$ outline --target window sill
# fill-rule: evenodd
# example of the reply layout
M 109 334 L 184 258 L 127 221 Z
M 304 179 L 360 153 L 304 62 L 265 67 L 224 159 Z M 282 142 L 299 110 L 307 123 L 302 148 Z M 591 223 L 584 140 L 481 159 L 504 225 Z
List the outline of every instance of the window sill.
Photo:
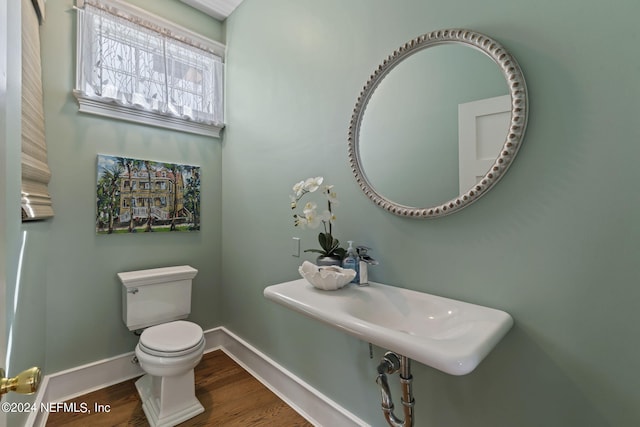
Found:
M 224 126 L 219 126 L 206 124 L 183 119 L 173 116 L 145 110 L 122 106 L 114 102 L 106 102 L 98 99 L 85 96 L 75 89 L 74 94 L 79 104 L 79 111 L 86 113 L 137 123 L 189 133 L 218 138 Z

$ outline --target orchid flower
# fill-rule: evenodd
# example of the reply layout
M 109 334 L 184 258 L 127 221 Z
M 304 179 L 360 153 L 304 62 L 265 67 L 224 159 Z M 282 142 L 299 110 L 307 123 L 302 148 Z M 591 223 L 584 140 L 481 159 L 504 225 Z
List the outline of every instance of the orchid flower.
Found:
M 328 210 L 327 210 L 323 212 L 322 216 L 322 220 L 325 221 L 330 222 L 331 224 L 335 223 L 336 216 L 335 215 L 335 214 Z
M 306 214 L 311 211 L 315 211 L 317 208 L 317 204 L 313 202 L 307 202 L 304 207 L 302 211 Z
M 338 204 L 337 195 L 335 191 L 333 189 L 334 185 L 326 185 L 323 190 L 326 195 L 329 202 L 333 206 L 337 205 Z
M 295 215 L 294 216 L 294 226 L 299 227 L 302 229 L 304 229 L 306 224 L 306 218 Z
M 321 192 L 326 196 L 327 209 L 318 215 L 318 205 L 312 201 L 305 203 L 302 209 L 302 215 L 298 214 L 294 214 L 294 225 L 301 228 L 305 228 L 307 226 L 311 228 L 317 228 L 322 224 L 324 228 L 324 232 L 319 233 L 318 240 L 322 250 L 316 249 L 308 249 L 304 252 L 315 252 L 327 257 L 336 257 L 343 258 L 346 252 L 345 249 L 340 247 L 339 241 L 332 236 L 332 226 L 335 222 L 336 217 L 332 209 L 338 202 L 335 191 L 333 189 L 333 185 L 323 185 L 324 178 L 321 176 L 317 177 L 311 177 L 297 183 L 293 186 L 294 195 L 290 195 L 290 205 L 292 210 L 298 208 L 298 201 L 308 193 L 312 193 L 321 188 Z
M 322 221 L 321 215 L 320 217 L 315 210 L 307 210 L 309 211 L 305 211 L 305 216 L 307 223 L 309 227 L 314 229 L 319 227 Z
M 308 191 L 309 192 L 314 192 L 321 186 L 323 181 L 323 177 L 317 177 L 313 178 L 308 178 L 304 183 L 304 189 Z
M 300 181 L 293 186 L 293 190 L 295 194 L 295 198 L 298 199 L 303 195 L 305 181 Z

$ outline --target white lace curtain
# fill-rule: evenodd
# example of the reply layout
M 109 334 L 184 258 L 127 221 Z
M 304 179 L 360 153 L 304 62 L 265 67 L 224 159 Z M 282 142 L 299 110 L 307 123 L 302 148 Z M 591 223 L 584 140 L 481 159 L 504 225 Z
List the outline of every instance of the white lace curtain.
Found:
M 77 90 L 84 96 L 129 107 L 217 126 L 223 126 L 223 63 L 219 56 L 166 35 L 159 29 L 136 21 L 129 16 L 117 16 L 109 11 L 86 4 L 85 8 L 77 13 L 83 13 L 81 32 L 81 64 Z

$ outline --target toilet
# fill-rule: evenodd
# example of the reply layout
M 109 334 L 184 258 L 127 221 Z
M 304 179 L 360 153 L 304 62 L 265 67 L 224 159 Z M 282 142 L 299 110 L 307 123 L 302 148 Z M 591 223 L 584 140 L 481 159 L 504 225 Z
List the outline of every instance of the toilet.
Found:
M 135 353 L 140 366 L 145 373 L 135 384 L 142 401 L 142 407 L 151 427 L 174 426 L 203 412 L 204 408 L 195 395 L 194 369 L 202 358 L 205 346 L 204 335 L 201 326 L 185 320 L 190 313 L 192 280 L 197 275 L 197 270 L 187 265 L 117 273 L 122 284 L 123 320 L 129 330 L 134 331 L 143 330 L 135 349 Z

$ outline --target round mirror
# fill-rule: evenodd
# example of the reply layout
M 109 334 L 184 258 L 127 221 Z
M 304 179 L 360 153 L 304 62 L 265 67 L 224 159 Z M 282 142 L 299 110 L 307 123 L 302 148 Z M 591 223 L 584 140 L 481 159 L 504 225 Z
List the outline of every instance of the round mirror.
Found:
M 380 65 L 365 86 L 357 101 L 351 121 L 349 136 L 349 158 L 352 170 L 361 188 L 375 204 L 397 215 L 424 218 L 432 218 L 451 214 L 470 204 L 489 190 L 503 175 L 511 163 L 521 144 L 527 120 L 527 98 L 525 81 L 516 60 L 496 41 L 484 35 L 469 30 L 453 29 L 432 32 L 412 40 L 397 50 Z

